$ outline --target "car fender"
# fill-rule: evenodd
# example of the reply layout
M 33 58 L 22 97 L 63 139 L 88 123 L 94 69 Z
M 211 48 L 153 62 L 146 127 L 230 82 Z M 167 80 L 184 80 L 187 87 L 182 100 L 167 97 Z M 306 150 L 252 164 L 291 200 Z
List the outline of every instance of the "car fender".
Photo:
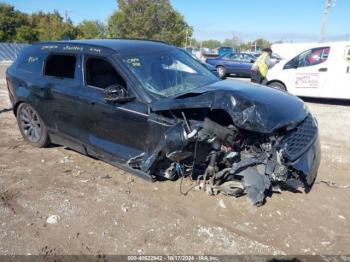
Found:
M 18 106 L 22 103 L 25 102 L 32 105 L 32 104 L 30 101 L 31 92 L 28 89 L 28 88 L 21 85 L 15 89 L 14 95 L 13 108 L 13 110 L 15 115 L 16 115 Z

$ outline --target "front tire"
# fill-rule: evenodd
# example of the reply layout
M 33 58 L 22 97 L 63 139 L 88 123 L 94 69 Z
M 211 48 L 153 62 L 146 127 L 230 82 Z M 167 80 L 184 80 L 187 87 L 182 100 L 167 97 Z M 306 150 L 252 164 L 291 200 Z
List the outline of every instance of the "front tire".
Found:
M 284 84 L 283 84 L 279 82 L 272 82 L 267 85 L 270 87 L 272 87 L 283 91 L 287 91 L 287 90 Z
M 224 79 L 226 76 L 226 69 L 222 66 L 218 66 L 217 69 L 218 74 L 221 79 Z
M 50 144 L 48 133 L 45 125 L 43 121 L 35 109 L 30 105 L 26 103 L 19 104 L 17 111 L 17 122 L 21 133 L 24 139 L 30 144 L 36 147 L 42 148 Z

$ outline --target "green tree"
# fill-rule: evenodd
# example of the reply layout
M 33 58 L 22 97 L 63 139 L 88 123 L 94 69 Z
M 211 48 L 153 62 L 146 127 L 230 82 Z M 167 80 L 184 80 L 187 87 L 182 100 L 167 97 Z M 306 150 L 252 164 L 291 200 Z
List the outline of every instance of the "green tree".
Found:
M 7 4 L 1 3 L 0 4 L 0 41 L 7 42 L 9 42 L 16 41 L 17 29 L 21 27 L 22 26 L 28 26 L 28 23 L 27 18 L 24 14 L 20 12 L 15 10 L 13 6 Z M 22 31 L 26 28 L 22 28 L 21 31 Z M 23 34 L 19 33 L 19 34 L 23 36 Z
M 36 41 L 37 41 L 37 36 L 35 30 L 30 24 L 26 24 L 22 25 L 17 28 L 16 29 L 16 33 L 15 40 L 16 42 L 25 43 L 30 43 Z
M 94 39 L 105 38 L 106 36 L 106 27 L 101 21 L 95 20 L 85 20 L 83 21 L 77 25 L 77 38 L 80 39 Z
M 76 29 L 73 24 L 69 17 L 65 22 L 63 18 L 56 9 L 53 13 L 45 13 L 41 11 L 37 13 L 32 14 L 31 19 L 31 23 L 35 31 L 36 37 L 39 41 L 62 40 L 65 38 L 75 39 L 76 35 Z
M 232 38 L 230 39 L 225 39 L 222 43 L 223 46 L 227 46 L 237 49 L 239 49 L 239 47 L 242 41 L 241 40 L 237 35 L 233 34 Z
M 202 47 L 214 49 L 215 48 L 217 48 L 221 46 L 221 42 L 217 40 L 205 40 L 203 41 L 202 42 Z
M 261 38 L 260 38 L 251 42 L 241 43 L 239 47 L 240 50 L 248 50 L 255 51 L 255 46 L 257 50 L 260 50 L 271 46 L 271 42 L 268 41 L 268 40 Z
M 259 49 L 267 48 L 271 46 L 271 44 L 268 40 L 261 38 L 257 39 L 253 42 L 256 42 L 257 46 L 261 48 Z
M 200 47 L 201 44 L 198 40 L 194 38 L 190 38 L 188 41 L 187 45 L 191 47 Z
M 192 35 L 193 30 L 185 21 L 183 16 L 173 8 L 168 0 L 117 0 L 119 9 L 108 19 L 108 33 L 110 37 L 117 38 L 140 38 L 160 40 L 165 41 L 178 46 L 183 45 L 187 42 L 189 45 L 189 40 Z
M 239 50 L 244 51 L 251 51 L 252 49 L 252 44 L 253 46 L 252 42 L 244 42 L 246 43 L 241 43 L 239 46 Z

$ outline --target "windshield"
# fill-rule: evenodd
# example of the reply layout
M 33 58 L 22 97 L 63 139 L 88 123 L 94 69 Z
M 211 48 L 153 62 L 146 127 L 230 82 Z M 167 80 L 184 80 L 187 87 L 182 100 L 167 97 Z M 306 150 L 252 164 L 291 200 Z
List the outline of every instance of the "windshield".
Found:
M 131 71 L 140 81 L 143 85 L 145 89 L 156 95 L 166 97 L 175 96 L 179 94 L 188 92 L 196 88 L 219 81 L 219 79 L 198 62 L 188 55 L 177 49 L 173 49 L 175 50 L 156 53 L 141 54 L 123 57 L 123 61 Z

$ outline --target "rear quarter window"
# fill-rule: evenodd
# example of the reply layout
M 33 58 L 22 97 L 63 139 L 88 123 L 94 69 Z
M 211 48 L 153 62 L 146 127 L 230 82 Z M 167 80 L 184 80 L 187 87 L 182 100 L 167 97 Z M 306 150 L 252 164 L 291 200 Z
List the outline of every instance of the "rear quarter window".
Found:
M 31 52 L 25 52 L 19 57 L 19 61 L 17 63 L 17 68 L 23 70 L 34 73 L 42 74 L 45 55 L 41 53 Z

